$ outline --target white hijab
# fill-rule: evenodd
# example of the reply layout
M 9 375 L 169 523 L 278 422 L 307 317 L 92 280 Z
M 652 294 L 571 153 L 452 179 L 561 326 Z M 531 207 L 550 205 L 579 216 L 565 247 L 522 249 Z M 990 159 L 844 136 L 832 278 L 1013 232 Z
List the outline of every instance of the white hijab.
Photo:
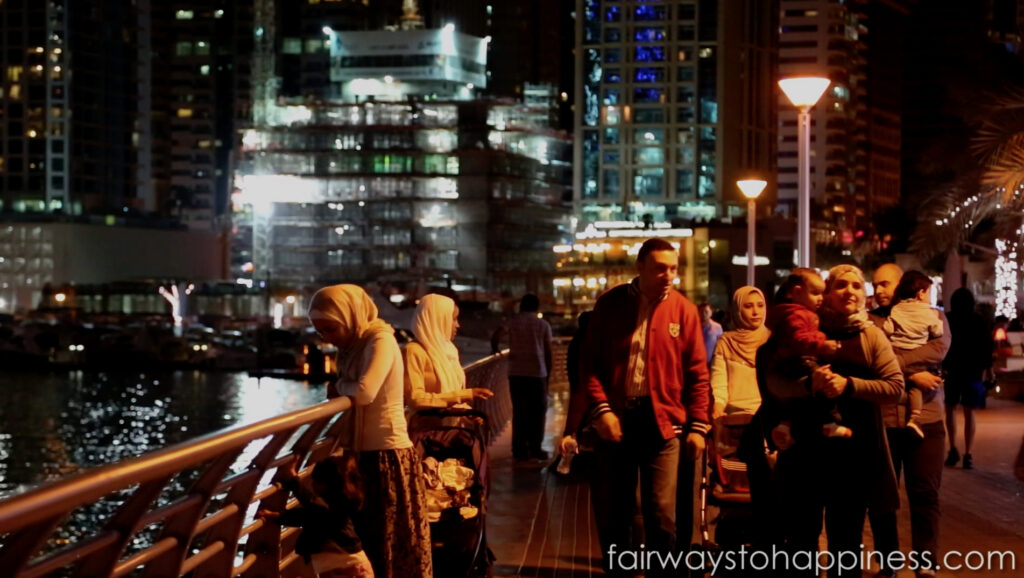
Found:
M 413 332 L 417 341 L 425 350 L 434 368 L 440 387 L 440 394 L 464 389 L 466 380 L 459 358 L 459 353 L 452 341 L 453 328 L 456 305 L 452 299 L 438 294 L 428 294 L 421 299 L 417 307 L 413 324 Z
M 314 294 L 307 314 L 311 320 L 320 319 L 334 321 L 340 324 L 344 332 L 342 343 L 334 343 L 338 348 L 338 366 L 340 375 L 351 380 L 358 379 L 361 372 L 361 359 L 365 346 L 379 333 L 395 333 L 389 324 L 378 317 L 378 309 L 366 292 L 360 286 L 345 284 L 324 287 Z

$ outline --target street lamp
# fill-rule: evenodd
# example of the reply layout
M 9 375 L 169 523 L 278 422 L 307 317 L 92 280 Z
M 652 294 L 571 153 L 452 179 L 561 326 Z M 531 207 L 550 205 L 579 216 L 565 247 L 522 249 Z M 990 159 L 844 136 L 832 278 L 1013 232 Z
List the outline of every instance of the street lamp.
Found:
M 799 183 L 798 216 L 798 267 L 810 267 L 810 110 L 818 101 L 831 82 L 828 78 L 820 77 L 802 76 L 780 79 L 778 84 L 792 104 L 798 108 L 798 138 L 799 152 L 798 161 Z
M 751 286 L 755 286 L 755 230 L 756 208 L 756 200 L 763 191 L 767 185 L 767 181 L 756 179 L 744 179 L 737 181 L 737 186 L 748 200 L 747 205 L 747 226 L 748 230 L 747 239 L 747 285 Z

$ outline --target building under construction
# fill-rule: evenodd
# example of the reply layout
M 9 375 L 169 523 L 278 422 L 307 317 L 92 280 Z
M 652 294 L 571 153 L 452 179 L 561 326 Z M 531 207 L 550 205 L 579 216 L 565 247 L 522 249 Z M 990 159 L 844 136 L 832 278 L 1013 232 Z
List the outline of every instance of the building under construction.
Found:
M 433 30 L 423 29 L 412 2 L 407 2 L 401 26 L 394 30 L 344 31 L 324 30 L 324 48 L 330 52 L 330 97 L 281 97 L 274 88 L 272 26 L 265 27 L 262 54 L 258 46 L 254 68 L 254 126 L 243 134 L 233 199 L 232 269 L 239 281 L 307 289 L 331 283 L 379 284 L 413 297 L 430 286 L 448 286 L 466 299 L 491 300 L 503 293 L 550 293 L 555 269 L 553 246 L 569 238 L 571 139 L 546 125 L 548 107 L 554 107 L 554 90 L 534 86 L 532 103 L 479 99 L 476 93 L 487 86 L 486 61 L 488 40 L 459 33 L 451 26 Z M 537 92 L 549 94 L 549 104 L 538 103 Z

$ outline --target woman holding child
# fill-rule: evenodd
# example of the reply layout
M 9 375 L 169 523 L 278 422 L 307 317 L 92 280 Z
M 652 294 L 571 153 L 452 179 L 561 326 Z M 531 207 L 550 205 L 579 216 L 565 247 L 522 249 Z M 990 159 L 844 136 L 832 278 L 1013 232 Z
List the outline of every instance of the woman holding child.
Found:
M 815 363 L 809 365 L 810 379 L 795 381 L 777 376 L 776 354 L 778 345 L 774 337 L 758 352 L 758 378 L 763 400 L 759 414 L 761 430 L 770 449 L 779 449 L 775 470 L 784 516 L 782 528 L 789 552 L 817 552 L 823 511 L 829 548 L 834 556 L 845 551 L 844 562 L 851 562 L 851 554 L 859 557 L 866 507 L 894 507 L 898 500 L 896 482 L 880 417 L 879 405 L 898 401 L 904 389 L 903 375 L 886 335 L 868 321 L 864 278 L 859 268 L 843 264 L 830 270 L 818 314 L 823 335 L 836 344 L 831 353 L 820 354 Z M 832 414 L 844 429 L 839 436 L 819 411 L 824 399 L 836 405 Z M 778 425 L 786 423 L 791 426 L 782 437 Z

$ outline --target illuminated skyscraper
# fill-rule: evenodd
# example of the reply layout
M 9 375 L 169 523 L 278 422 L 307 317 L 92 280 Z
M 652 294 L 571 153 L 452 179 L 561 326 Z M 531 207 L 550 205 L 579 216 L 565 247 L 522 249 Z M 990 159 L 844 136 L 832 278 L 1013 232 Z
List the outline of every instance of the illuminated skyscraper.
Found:
M 661 222 L 742 214 L 745 204 L 734 184 L 739 177 L 756 173 L 774 183 L 776 150 L 776 48 L 778 37 L 778 2 L 757 0 L 695 0 L 679 2 L 625 2 L 609 0 L 577 0 L 577 11 L 574 196 L 581 223 L 620 220 Z M 760 206 L 771 206 L 775 193 L 770 186 Z

